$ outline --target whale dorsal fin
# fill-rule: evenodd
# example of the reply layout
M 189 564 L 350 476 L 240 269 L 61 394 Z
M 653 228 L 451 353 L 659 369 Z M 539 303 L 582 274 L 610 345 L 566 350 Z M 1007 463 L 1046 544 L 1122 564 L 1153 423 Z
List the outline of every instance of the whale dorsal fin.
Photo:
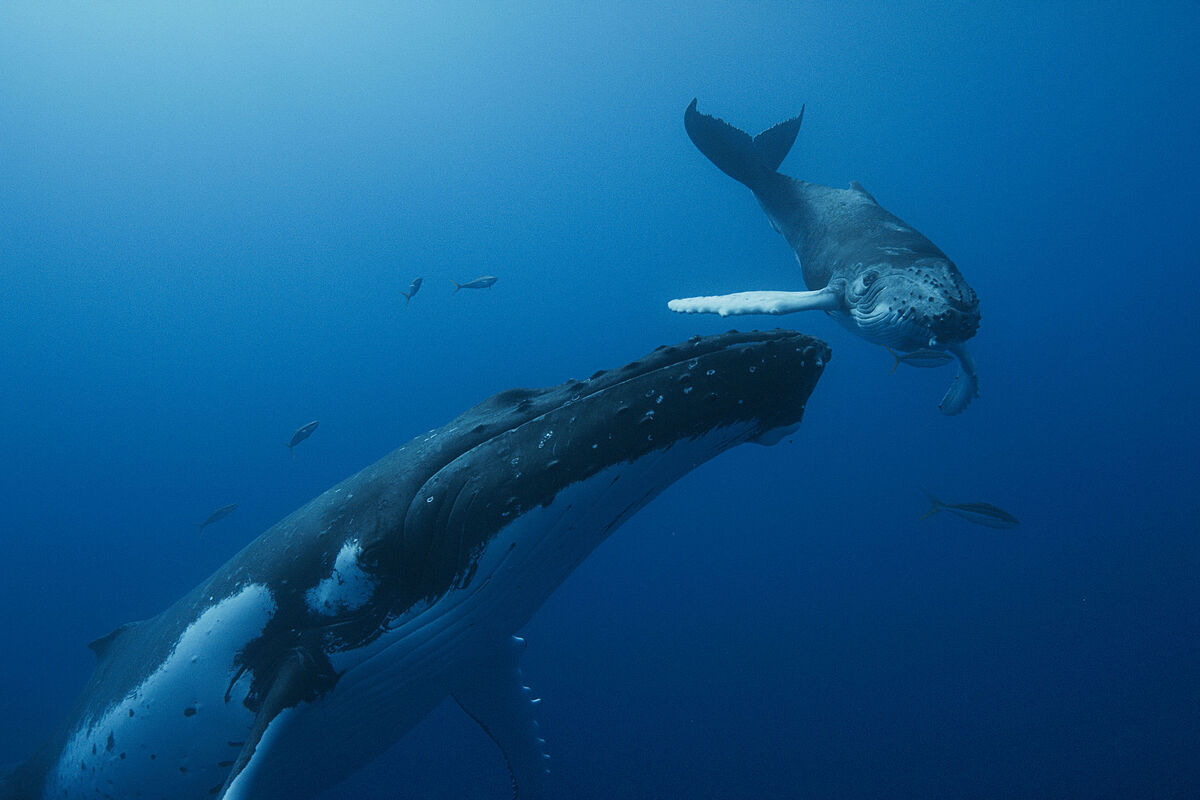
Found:
M 97 659 L 103 659 L 109 651 L 114 642 L 120 638 L 124 634 L 140 623 L 137 622 L 129 622 L 118 627 L 109 633 L 90 642 L 87 646 L 91 650 L 96 654 Z
M 857 181 L 850 181 L 850 189 L 862 195 L 868 199 L 873 203 L 878 204 L 877 200 L 864 188 L 862 184 Z

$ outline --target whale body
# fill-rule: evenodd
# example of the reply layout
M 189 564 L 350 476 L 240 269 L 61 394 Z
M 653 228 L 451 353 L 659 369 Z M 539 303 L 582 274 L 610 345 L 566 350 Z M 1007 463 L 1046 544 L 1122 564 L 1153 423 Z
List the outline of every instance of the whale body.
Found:
M 520 797 L 544 797 L 546 764 L 530 690 L 520 682 L 518 630 L 583 559 L 617 527 L 678 478 L 724 450 L 745 442 L 771 443 L 796 427 L 830 353 L 824 342 L 789 331 L 722 334 L 662 348 L 626 366 L 547 389 L 505 391 L 401 447 L 318 496 L 264 532 L 206 580 L 157 616 L 121 627 L 90 645 L 99 659 L 94 673 L 63 725 L 33 756 L 0 778 L 0 799 L 123 798 L 250 800 L 314 798 L 385 751 L 449 695 L 500 745 Z
M 768 290 L 674 299 L 667 306 L 679 313 L 751 314 L 784 314 L 810 310 L 824 311 L 862 339 L 908 354 L 930 349 L 949 352 L 959 360 L 959 372 L 938 407 L 946 415 L 960 414 L 978 394 L 977 369 L 965 342 L 976 334 L 980 321 L 979 300 L 956 266 L 931 240 L 885 209 L 856 181 L 847 189 L 837 189 L 789 177 L 777 171 L 794 143 L 804 112 L 753 137 L 722 120 L 699 112 L 694 99 L 684 112 L 685 129 L 695 146 L 717 167 L 752 190 L 775 230 L 784 236 L 794 252 L 808 291 Z

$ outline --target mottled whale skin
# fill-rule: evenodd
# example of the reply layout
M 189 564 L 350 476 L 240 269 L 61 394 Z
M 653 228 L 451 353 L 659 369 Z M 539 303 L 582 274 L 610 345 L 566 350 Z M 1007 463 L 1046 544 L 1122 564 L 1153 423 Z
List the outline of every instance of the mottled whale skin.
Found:
M 533 714 L 535 700 L 519 680 L 520 640 L 513 636 L 564 579 L 611 532 L 675 480 L 706 460 L 742 442 L 771 443 L 795 428 L 830 352 L 824 343 L 792 331 L 723 334 L 662 348 L 624 367 L 547 389 L 505 391 L 398 449 L 317 497 L 263 533 L 203 583 L 156 617 L 123 626 L 93 644 L 98 665 L 71 714 L 36 754 L 0 779 L 0 799 L 113 798 L 260 800 L 310 798 L 352 774 L 390 746 L 447 696 L 452 696 L 502 748 L 520 798 L 545 797 L 545 756 Z
M 722 120 L 700 113 L 694 99 L 685 112 L 685 129 L 696 147 L 720 169 L 752 190 L 776 230 L 786 238 L 800 264 L 807 291 L 758 291 L 671 300 L 668 307 L 680 313 L 753 314 L 782 314 L 810 310 L 824 310 L 859 337 L 907 353 L 928 348 L 951 352 L 959 361 L 960 371 L 938 407 L 948 416 L 962 412 L 979 392 L 976 366 L 964 343 L 977 332 L 980 320 L 978 299 L 953 262 L 927 238 L 884 208 L 856 181 L 847 189 L 838 189 L 791 178 L 777 171 L 798 135 L 803 113 L 753 137 Z

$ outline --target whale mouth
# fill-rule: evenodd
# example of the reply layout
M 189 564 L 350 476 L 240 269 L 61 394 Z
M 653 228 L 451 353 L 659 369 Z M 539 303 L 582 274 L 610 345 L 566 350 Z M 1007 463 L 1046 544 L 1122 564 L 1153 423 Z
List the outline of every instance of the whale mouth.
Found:
M 913 309 L 898 310 L 882 303 L 866 312 L 852 310 L 851 317 L 859 335 L 875 343 L 901 351 L 906 352 L 929 346 L 931 341 L 936 338 L 933 330 L 919 319 L 919 314 Z

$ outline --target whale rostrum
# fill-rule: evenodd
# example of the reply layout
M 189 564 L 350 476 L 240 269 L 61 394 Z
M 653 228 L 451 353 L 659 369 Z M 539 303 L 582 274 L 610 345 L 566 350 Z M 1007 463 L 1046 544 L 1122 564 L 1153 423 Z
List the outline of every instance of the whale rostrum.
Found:
M 313 798 L 374 759 L 451 695 L 501 747 L 520 798 L 546 796 L 546 759 L 534 714 L 535 698 L 520 678 L 521 641 L 514 636 L 559 584 L 614 530 L 675 480 L 727 449 L 745 442 L 772 443 L 796 427 L 830 352 L 824 343 L 793 331 L 714 335 L 659 349 L 621 368 L 546 389 L 513 389 L 497 394 L 442 427 L 423 434 L 318 496 L 264 532 L 206 580 L 157 616 L 123 626 L 92 644 L 99 663 L 61 729 L 30 758 L 0 779 L 3 800 L 95 797 L 242 800 Z

